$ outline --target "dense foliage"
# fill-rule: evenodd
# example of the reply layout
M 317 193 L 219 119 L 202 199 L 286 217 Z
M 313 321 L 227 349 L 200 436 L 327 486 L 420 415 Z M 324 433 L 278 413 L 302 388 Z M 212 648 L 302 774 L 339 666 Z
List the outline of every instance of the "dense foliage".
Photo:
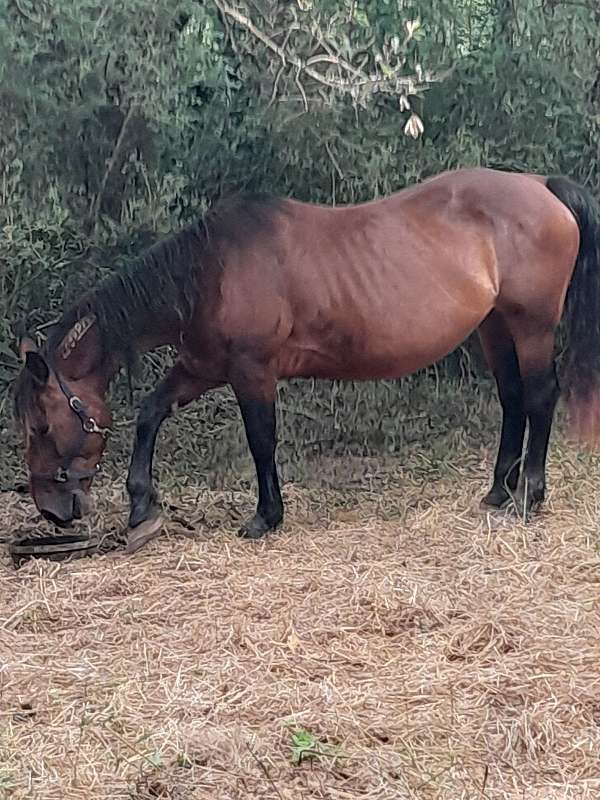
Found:
M 0 0 L 0 217 L 2 228 L 0 276 L 0 380 L 9 380 L 16 366 L 13 350 L 15 324 L 23 320 L 35 328 L 55 318 L 63 304 L 122 258 L 134 253 L 156 235 L 192 217 L 220 194 L 247 187 L 328 202 L 354 201 L 390 192 L 446 168 L 477 164 L 548 173 L 565 172 L 600 191 L 600 8 L 594 0 L 522 0 L 518 5 L 506 0 L 263 0 L 126 0 L 116 5 L 91 0 Z

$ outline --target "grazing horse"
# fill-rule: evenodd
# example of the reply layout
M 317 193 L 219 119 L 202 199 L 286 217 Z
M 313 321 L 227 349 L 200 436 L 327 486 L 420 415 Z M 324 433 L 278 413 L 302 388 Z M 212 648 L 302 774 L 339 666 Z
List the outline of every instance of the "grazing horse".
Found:
M 104 398 L 111 378 L 132 353 L 171 343 L 178 349 L 178 360 L 140 407 L 127 485 L 130 501 L 129 531 L 158 517 L 158 503 L 151 473 L 156 437 L 164 418 L 214 388 L 230 384 L 238 401 L 258 479 L 258 508 L 239 533 L 255 539 L 282 523 L 283 507 L 276 465 L 275 395 L 278 380 L 293 377 L 360 380 L 400 378 L 444 357 L 477 329 L 496 383 L 503 412 L 502 430 L 492 486 L 484 502 L 498 508 L 512 500 L 525 515 L 544 499 L 547 448 L 559 389 L 554 362 L 555 334 L 564 311 L 567 339 L 567 398 L 581 427 L 595 416 L 594 394 L 600 375 L 600 207 L 587 190 L 565 178 L 513 174 L 481 168 L 447 172 L 381 200 L 334 208 L 281 199 L 245 196 L 217 204 L 201 220 L 151 248 L 140 260 L 103 282 L 63 315 L 41 352 L 27 339 L 20 344 L 24 365 L 16 384 L 15 407 L 24 429 L 31 494 L 40 513 L 61 526 L 81 517 L 112 421 Z M 528 421 L 528 448 L 521 456 Z

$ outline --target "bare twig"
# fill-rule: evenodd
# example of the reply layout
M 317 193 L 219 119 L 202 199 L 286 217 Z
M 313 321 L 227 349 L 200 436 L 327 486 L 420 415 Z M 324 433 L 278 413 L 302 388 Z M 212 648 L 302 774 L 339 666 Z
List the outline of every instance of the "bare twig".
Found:
M 344 175 L 342 170 L 330 147 L 329 143 L 325 140 L 325 148 L 336 171 L 340 180 L 344 180 Z
M 280 799 L 280 800 L 284 800 L 276 784 L 270 774 L 265 764 L 257 755 L 250 746 L 251 745 L 247 744 L 247 748 L 253 758 Z
M 106 163 L 106 167 L 99 190 L 95 195 L 92 201 L 87 221 L 88 230 L 93 230 L 97 221 L 97 217 L 106 188 L 110 177 L 116 165 L 121 152 L 129 124 L 136 108 L 136 103 L 131 103 L 124 117 L 120 128 L 110 157 Z
M 110 9 L 110 5 L 106 4 L 103 8 L 97 19 L 93 29 L 92 39 L 95 40 L 97 35 L 109 9 Z
M 308 100 L 303 86 L 300 79 L 300 69 L 298 69 L 295 76 L 295 82 L 299 89 L 301 94 L 305 111 L 308 111 L 309 106 L 308 105 Z
M 14 4 L 17 10 L 22 17 L 28 21 L 33 23 L 37 25 L 41 24 L 42 18 L 38 16 L 34 16 L 25 10 L 20 4 L 19 0 L 14 0 Z
M 274 103 L 276 98 L 279 81 L 284 71 L 286 66 L 286 62 L 282 60 L 281 65 L 277 72 L 273 85 L 273 89 L 269 103 L 269 107 Z M 284 50 L 287 45 L 292 32 L 295 26 L 291 26 L 286 33 L 283 45 Z

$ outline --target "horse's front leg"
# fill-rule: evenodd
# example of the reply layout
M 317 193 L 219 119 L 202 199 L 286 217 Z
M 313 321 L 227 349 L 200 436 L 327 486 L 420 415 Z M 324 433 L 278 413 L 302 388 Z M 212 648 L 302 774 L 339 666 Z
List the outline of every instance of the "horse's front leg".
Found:
M 185 405 L 201 396 L 204 392 L 216 386 L 189 373 L 182 363 L 177 362 L 153 392 L 143 400 L 137 421 L 134 446 L 127 479 L 127 489 L 130 500 L 129 528 L 133 528 L 157 516 L 158 504 L 158 496 L 153 484 L 152 468 L 154 452 L 157 436 L 162 423 L 176 409 Z

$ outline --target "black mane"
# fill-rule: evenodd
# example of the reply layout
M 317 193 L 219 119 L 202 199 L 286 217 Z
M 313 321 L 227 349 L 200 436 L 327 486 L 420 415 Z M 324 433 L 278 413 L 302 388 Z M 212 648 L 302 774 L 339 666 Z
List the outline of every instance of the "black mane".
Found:
M 106 352 L 127 352 L 140 329 L 154 319 L 177 319 L 184 322 L 192 317 L 198 297 L 202 271 L 220 268 L 223 250 L 230 245 L 243 246 L 273 221 L 273 216 L 270 212 L 277 201 L 267 198 L 243 195 L 219 203 L 198 221 L 152 246 L 145 254 L 99 284 L 97 288 L 67 312 L 48 337 L 47 350 L 51 354 L 78 319 L 91 312 L 96 315 L 101 341 Z
M 94 313 L 104 353 L 120 352 L 128 362 L 134 359 L 135 338 L 155 320 L 177 320 L 183 324 L 192 317 L 197 303 L 201 298 L 202 274 L 208 271 L 222 268 L 225 250 L 230 247 L 243 247 L 258 235 L 271 232 L 279 200 L 266 196 L 241 195 L 221 201 L 196 222 L 157 243 L 138 259 L 126 265 L 103 281 L 66 312 L 50 333 L 43 352 L 50 358 L 75 323 L 89 313 Z M 22 417 L 31 406 L 35 395 L 35 383 L 27 371 L 23 369 L 15 384 L 14 403 L 17 416 Z
M 194 309 L 196 298 L 196 278 L 205 237 L 201 224 L 197 223 L 153 245 L 139 258 L 125 265 L 107 278 L 64 313 L 61 319 L 51 331 L 44 349 L 51 356 L 76 322 L 90 313 L 94 314 L 104 352 L 128 352 L 139 329 L 153 319 L 176 316 L 183 320 L 190 317 Z

